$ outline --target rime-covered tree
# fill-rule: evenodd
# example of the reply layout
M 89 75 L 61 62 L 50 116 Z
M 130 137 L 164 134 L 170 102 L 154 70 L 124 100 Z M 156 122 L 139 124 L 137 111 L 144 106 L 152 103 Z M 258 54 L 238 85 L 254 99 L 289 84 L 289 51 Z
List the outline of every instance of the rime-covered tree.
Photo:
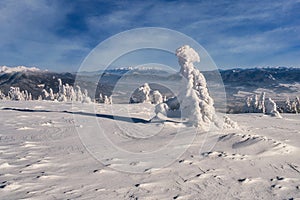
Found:
M 61 102 L 66 102 L 67 100 L 66 93 L 66 89 L 64 85 L 62 84 L 62 80 L 60 79 L 58 79 L 59 85 L 59 92 L 58 90 L 57 100 Z
M 145 83 L 144 85 L 140 87 L 136 90 L 135 90 L 130 99 L 130 103 L 146 103 L 151 102 L 150 95 L 151 88 L 150 88 L 148 83 Z
M 151 103 L 154 104 L 158 104 L 163 102 L 163 97 L 159 91 L 158 90 L 154 90 L 152 93 L 151 98 Z
M 284 103 L 283 111 L 286 113 L 291 113 L 292 111 L 292 107 L 291 102 L 289 98 L 290 97 L 287 97 Z
M 6 98 L 5 94 L 0 90 L 0 100 L 5 100 Z
M 83 96 L 80 86 L 77 85 L 75 90 L 76 100 L 78 102 L 82 102 L 83 100 Z
M 88 91 L 85 89 L 83 95 L 82 103 L 91 103 L 91 99 L 88 95 Z
M 109 98 L 106 94 L 104 97 L 104 99 L 103 103 L 106 104 L 112 104 L 112 97 L 110 96 Z
M 187 81 L 187 85 L 179 94 L 175 102 L 179 103 L 182 118 L 186 119 L 187 123 L 193 126 L 198 127 L 202 130 L 209 130 L 212 124 L 217 127 L 222 128 L 219 120 L 216 115 L 214 106 L 214 102 L 210 95 L 208 91 L 206 80 L 204 76 L 198 69 L 194 67 L 194 62 L 200 62 L 200 58 L 196 51 L 187 45 L 184 45 L 176 50 L 176 55 L 178 58 L 179 65 L 181 66 L 180 73 Z M 155 110 L 157 114 L 161 113 L 161 114 L 173 112 L 171 107 L 166 103 L 162 103 L 157 105 Z M 227 122 L 230 121 L 229 117 L 225 122 L 229 126 L 231 125 Z M 174 110 L 179 106 L 174 105 Z
M 300 113 L 300 100 L 298 96 L 296 96 L 295 100 L 296 104 L 297 112 Z
M 25 100 L 24 96 L 23 96 L 22 92 L 21 92 L 19 87 L 10 87 L 10 89 L 8 93 L 8 96 L 10 100 L 20 101 Z
M 183 116 L 187 118 L 189 123 L 195 126 L 200 127 L 204 130 L 209 128 L 213 124 L 220 126 L 215 113 L 214 102 L 210 95 L 208 91 L 206 80 L 204 76 L 198 69 L 194 67 L 194 62 L 200 62 L 200 58 L 196 51 L 187 45 L 181 47 L 176 50 L 176 56 L 178 57 L 178 61 L 181 67 L 180 73 L 187 81 L 187 88 L 179 94 L 178 98 Z
M 258 109 L 257 107 L 258 112 L 263 113 L 265 113 L 265 92 L 262 92 L 259 99 L 258 104 Z
M 276 116 L 277 117 L 282 118 L 282 117 L 278 111 L 277 110 L 277 106 L 275 102 L 270 98 L 266 98 L 268 99 L 265 102 L 265 108 L 266 114 L 268 114 L 272 116 Z

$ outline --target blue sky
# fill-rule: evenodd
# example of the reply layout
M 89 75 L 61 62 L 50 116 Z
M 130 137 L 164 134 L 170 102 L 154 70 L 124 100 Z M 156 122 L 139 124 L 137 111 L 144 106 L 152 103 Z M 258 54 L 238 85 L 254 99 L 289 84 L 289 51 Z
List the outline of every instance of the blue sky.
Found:
M 0 0 L 0 23 L 1 27 L 0 34 L 0 65 L 15 66 L 19 65 L 34 66 L 44 69 L 59 71 L 76 71 L 84 59 L 94 47 L 104 40 L 113 35 L 129 29 L 144 27 L 162 27 L 172 29 L 183 33 L 193 38 L 206 49 L 219 68 L 281 66 L 300 67 L 300 0 L 286 0 L 278 1 L 274 0 L 228 1 L 191 1 L 137 1 L 133 0 L 129 1 L 48 0 Z

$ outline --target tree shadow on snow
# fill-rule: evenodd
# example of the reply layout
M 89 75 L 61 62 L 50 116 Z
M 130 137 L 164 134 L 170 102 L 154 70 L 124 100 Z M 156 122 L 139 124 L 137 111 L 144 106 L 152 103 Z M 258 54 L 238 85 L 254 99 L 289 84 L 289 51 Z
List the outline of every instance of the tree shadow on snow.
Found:
M 141 123 L 145 123 L 143 124 L 149 123 L 152 121 L 139 118 L 129 117 L 113 115 L 105 114 L 100 114 L 81 112 L 63 111 L 59 111 L 41 110 L 26 109 L 16 108 L 3 108 L 0 110 L 9 110 L 23 112 L 39 112 L 44 113 L 42 112 L 53 113 L 66 113 L 76 115 L 88 116 L 95 117 L 110 119 L 120 121 L 126 122 Z

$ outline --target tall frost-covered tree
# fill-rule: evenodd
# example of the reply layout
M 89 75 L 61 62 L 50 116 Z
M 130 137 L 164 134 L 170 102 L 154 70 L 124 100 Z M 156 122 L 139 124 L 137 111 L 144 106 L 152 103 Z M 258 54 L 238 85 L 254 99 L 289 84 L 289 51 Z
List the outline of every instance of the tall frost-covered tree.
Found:
M 176 55 L 178 58 L 179 65 L 181 66 L 180 73 L 187 81 L 187 85 L 179 94 L 175 102 L 178 102 L 180 106 L 181 116 L 186 120 L 188 124 L 199 128 L 205 131 L 210 129 L 212 124 L 217 127 L 222 128 L 220 122 L 217 117 L 214 106 L 214 102 L 210 95 L 208 91 L 206 80 L 204 76 L 198 69 L 194 67 L 194 62 L 200 62 L 200 58 L 197 52 L 188 45 L 184 45 L 176 50 Z M 158 116 L 159 113 L 163 114 L 168 113 L 175 111 L 166 103 L 162 103 L 157 105 L 155 110 Z M 227 119 L 225 123 L 229 123 L 230 119 Z M 178 107 L 175 104 L 173 107 L 174 108 Z
M 259 112 L 258 109 L 258 95 L 256 94 L 254 94 L 252 100 L 251 104 L 251 108 L 250 108 L 252 112 L 256 113 Z
M 211 123 L 219 126 L 215 112 L 214 102 L 210 95 L 208 91 L 206 80 L 203 74 L 199 70 L 194 67 L 194 62 L 200 62 L 200 58 L 197 52 L 186 44 L 176 50 L 176 56 L 178 57 L 178 61 L 181 67 L 180 73 L 188 82 L 186 91 L 181 92 L 178 97 L 181 106 L 181 110 L 184 114 L 184 117 L 187 117 L 189 122 L 190 123 L 195 126 L 200 127 L 204 130 L 210 127 Z
M 259 99 L 258 104 L 258 112 L 263 113 L 265 113 L 265 92 L 262 92 Z
M 49 91 L 49 99 L 53 101 L 55 98 L 52 88 L 50 88 Z
M 57 97 L 57 100 L 61 102 L 65 102 L 67 101 L 66 92 L 65 86 L 62 84 L 62 80 L 60 79 L 58 79 L 59 85 L 59 89 Z

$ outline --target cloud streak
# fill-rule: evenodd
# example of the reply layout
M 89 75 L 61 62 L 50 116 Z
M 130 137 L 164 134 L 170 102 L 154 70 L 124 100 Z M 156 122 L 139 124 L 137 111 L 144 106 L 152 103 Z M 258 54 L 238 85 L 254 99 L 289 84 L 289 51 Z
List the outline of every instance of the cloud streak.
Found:
M 80 0 L 76 1 L 23 0 L 25 1 L 3 0 L 0 4 L 0 22 L 1 26 L 0 37 L 0 65 L 23 65 L 36 66 L 61 71 L 75 71 L 88 53 L 100 42 L 117 33 L 134 28 L 153 26 L 168 28 L 184 33 L 193 38 L 206 48 L 219 67 L 267 66 L 280 65 L 299 67 L 300 43 L 300 12 L 300 1 L 273 1 L 269 0 L 257 1 L 153 1 L 88 1 Z M 279 54 L 283 60 L 274 59 Z

